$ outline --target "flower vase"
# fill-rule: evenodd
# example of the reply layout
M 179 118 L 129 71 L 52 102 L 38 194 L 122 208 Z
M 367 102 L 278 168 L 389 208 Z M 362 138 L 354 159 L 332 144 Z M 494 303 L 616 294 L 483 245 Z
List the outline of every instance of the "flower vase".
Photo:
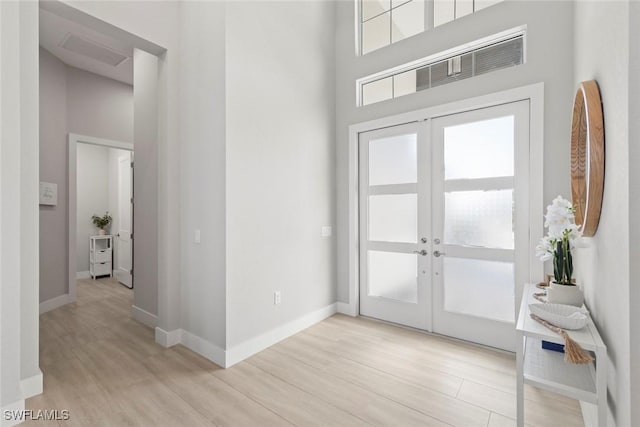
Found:
M 547 290 L 547 299 L 548 303 L 563 304 L 581 307 L 584 301 L 584 295 L 581 289 L 575 285 L 563 285 L 552 281 Z

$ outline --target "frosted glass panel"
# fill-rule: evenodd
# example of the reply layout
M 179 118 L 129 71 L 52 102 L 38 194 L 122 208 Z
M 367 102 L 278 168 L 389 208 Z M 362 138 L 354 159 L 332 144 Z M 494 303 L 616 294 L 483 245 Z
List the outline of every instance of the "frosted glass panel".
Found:
M 365 21 L 386 11 L 390 10 L 390 0 L 362 0 L 362 21 Z
M 477 11 L 493 5 L 494 5 L 504 0 L 475 0 L 474 5 L 475 11 Z
M 369 83 L 362 86 L 362 104 L 365 105 L 393 98 L 393 77 L 389 77 Z
M 390 12 L 385 12 L 385 13 L 369 20 L 362 24 L 362 53 L 365 54 L 369 52 L 380 48 L 389 45 L 391 37 L 390 32 Z
M 447 257 L 443 258 L 444 283 L 444 309 L 448 311 L 481 317 L 501 321 L 514 322 L 515 318 L 514 269 L 513 263 Z
M 374 140 L 369 141 L 369 185 L 380 185 L 413 183 L 417 182 L 417 134 L 408 134 Z
M 393 76 L 393 85 L 394 89 L 393 92 L 394 98 L 416 92 L 416 76 L 417 78 L 416 70 L 412 70 Z
M 392 44 L 398 41 L 423 32 L 425 28 L 425 14 L 424 10 L 425 6 L 423 0 L 413 0 L 410 2 L 402 5 L 392 10 Z
M 455 8 L 456 19 L 469 14 L 472 14 L 474 10 L 474 0 L 456 0 L 456 10 Z
M 374 251 L 368 251 L 368 292 L 369 296 L 374 296 L 383 297 L 405 302 L 413 303 L 417 303 L 418 299 L 417 286 L 417 256 L 412 254 L 397 253 Z
M 493 191 L 466 191 L 445 193 L 445 225 L 444 238 L 445 244 L 508 249 L 514 249 L 513 216 L 513 190 L 497 190 Z
M 487 120 L 444 128 L 444 147 L 445 179 L 465 179 L 512 176 L 514 175 L 514 116 L 509 116 Z
M 396 8 L 396 7 L 408 2 L 408 1 L 412 1 L 410 0 L 392 0 L 391 5 L 392 8 Z
M 417 194 L 395 194 L 393 195 L 378 195 L 369 197 L 369 240 L 376 241 L 417 243 Z
M 434 10 L 433 25 L 435 27 L 454 20 L 455 18 L 455 0 L 434 0 L 433 6 Z

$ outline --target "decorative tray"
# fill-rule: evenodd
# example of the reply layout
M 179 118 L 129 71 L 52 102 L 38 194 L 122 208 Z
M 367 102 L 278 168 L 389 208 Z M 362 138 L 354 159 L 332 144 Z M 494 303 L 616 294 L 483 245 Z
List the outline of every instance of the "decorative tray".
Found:
M 583 328 L 587 325 L 589 317 L 588 311 L 582 308 L 563 304 L 541 303 L 533 303 L 529 305 L 530 312 L 537 316 L 563 329 L 575 330 Z

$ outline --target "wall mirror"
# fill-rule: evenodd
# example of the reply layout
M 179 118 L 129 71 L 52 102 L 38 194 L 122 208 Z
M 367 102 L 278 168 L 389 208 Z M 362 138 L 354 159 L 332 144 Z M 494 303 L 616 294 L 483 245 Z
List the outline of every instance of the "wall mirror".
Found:
M 603 112 L 599 89 L 595 80 L 582 82 L 577 91 L 574 102 L 571 135 L 571 180 L 572 202 L 576 210 L 575 215 L 576 224 L 580 226 L 584 236 L 590 237 L 596 234 L 600 217 L 604 186 L 604 169 L 605 165 Z

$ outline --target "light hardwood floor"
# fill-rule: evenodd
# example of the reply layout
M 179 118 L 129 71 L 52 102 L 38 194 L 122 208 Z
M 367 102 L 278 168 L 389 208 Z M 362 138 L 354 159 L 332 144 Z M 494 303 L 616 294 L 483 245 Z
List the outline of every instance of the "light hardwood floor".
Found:
M 31 422 L 24 425 L 117 426 L 314 426 L 318 425 L 339 426 L 515 426 L 515 360 L 511 355 L 370 320 L 336 315 L 274 346 L 227 370 L 221 368 L 181 346 L 165 349 L 154 343 L 154 331 L 130 319 L 132 292 L 110 279 L 78 281 L 78 303 L 43 314 L 40 321 L 41 366 L 45 376 L 45 393 L 27 400 L 27 409 L 69 409 L 71 419 L 66 422 Z M 530 388 L 526 392 L 527 424 L 535 426 L 582 426 L 578 402 Z

